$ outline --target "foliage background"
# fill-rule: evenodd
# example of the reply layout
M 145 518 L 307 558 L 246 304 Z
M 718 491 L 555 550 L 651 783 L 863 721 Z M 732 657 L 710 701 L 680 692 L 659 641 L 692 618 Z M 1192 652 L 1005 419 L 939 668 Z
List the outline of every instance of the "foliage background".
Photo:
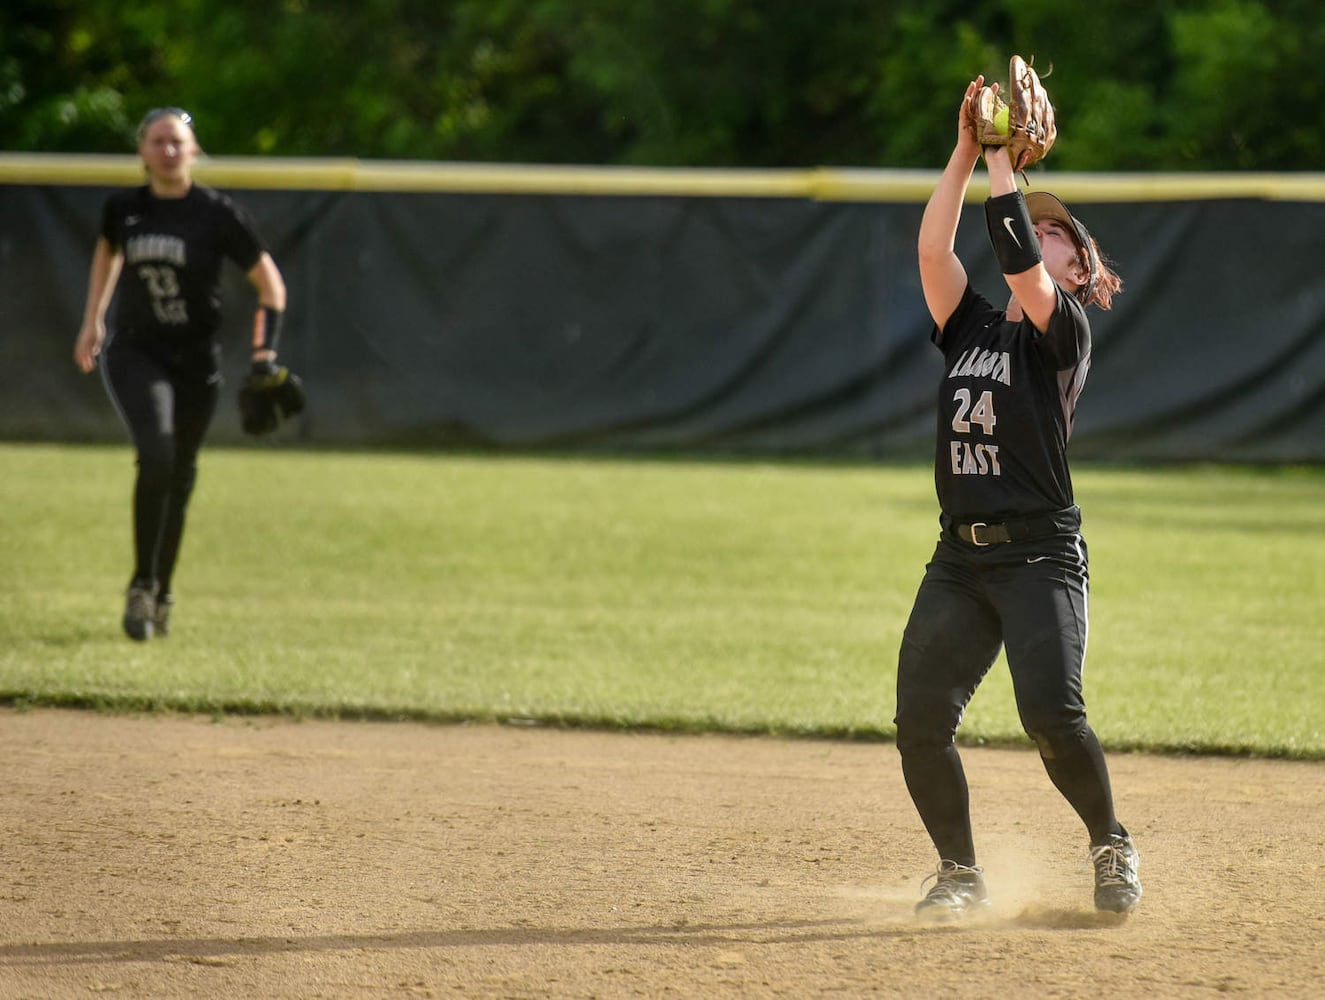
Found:
M 1086 5 L 1050 0 L 999 0 L 978 4 L 936 0 L 309 0 L 10 0 L 0 11 L 0 150 L 123 153 L 131 148 L 134 123 L 152 106 L 181 104 L 194 112 L 202 145 L 214 154 L 716 167 L 843 166 L 937 167 L 946 160 L 959 93 L 975 73 L 1005 81 L 1009 54 L 1034 55 L 1039 69 L 1056 68 L 1048 83 L 1064 128 L 1054 157 L 1059 170 L 1317 170 L 1325 157 L 1319 114 L 1325 85 L 1314 56 L 1325 49 L 1325 24 L 1315 0 L 1110 0 Z

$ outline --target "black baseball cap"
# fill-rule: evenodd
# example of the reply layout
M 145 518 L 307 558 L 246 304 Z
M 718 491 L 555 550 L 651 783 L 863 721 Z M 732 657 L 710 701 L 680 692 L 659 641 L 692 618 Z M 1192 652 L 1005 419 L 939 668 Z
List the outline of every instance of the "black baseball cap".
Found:
M 1082 292 L 1082 300 L 1089 300 L 1099 276 L 1100 262 L 1088 229 L 1070 212 L 1062 201 L 1048 192 L 1030 192 L 1024 196 L 1033 223 L 1048 218 L 1059 222 L 1073 238 L 1088 265 L 1088 280 Z

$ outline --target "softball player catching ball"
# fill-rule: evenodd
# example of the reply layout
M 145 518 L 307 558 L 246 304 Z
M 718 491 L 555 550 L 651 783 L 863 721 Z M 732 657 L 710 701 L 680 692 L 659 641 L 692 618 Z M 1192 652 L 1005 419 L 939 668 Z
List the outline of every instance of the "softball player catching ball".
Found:
M 127 635 L 139 641 L 168 634 L 173 603 L 172 582 L 184 528 L 187 505 L 196 480 L 198 453 L 215 411 L 221 382 L 219 343 L 221 266 L 226 257 L 238 264 L 258 292 L 258 308 L 252 356 L 255 371 L 273 369 L 286 291 L 281 275 L 246 212 L 222 194 L 194 182 L 190 172 L 199 152 L 190 115 L 177 107 L 150 110 L 138 129 L 138 152 L 146 169 L 147 184 L 108 197 L 92 261 L 84 317 L 74 350 L 75 363 L 86 373 L 100 366 L 108 393 L 126 424 L 136 450 L 138 467 L 133 502 L 135 561 L 122 622 Z M 105 315 L 114 298 L 109 334 Z
M 1141 897 L 1137 851 L 1115 812 L 1105 755 L 1087 720 L 1081 681 L 1087 642 L 1088 567 L 1066 454 L 1075 410 L 1090 364 L 1091 338 L 1086 306 L 1108 309 L 1121 284 L 1084 226 L 1052 194 L 1021 194 L 1007 148 L 980 145 L 974 123 L 983 77 L 970 83 L 960 109 L 957 143 L 922 218 L 918 246 L 923 294 L 935 325 L 932 338 L 945 357 L 938 398 L 936 476 L 941 532 L 902 638 L 897 683 L 897 740 L 906 786 L 940 858 L 932 887 L 915 908 L 925 918 L 950 919 L 989 902 L 972 835 L 967 782 L 954 738 L 967 705 L 1000 651 L 1005 649 L 1021 724 L 1035 741 L 1049 777 L 1086 825 L 1095 875 L 1094 902 L 1096 909 L 1126 914 Z M 964 196 L 983 151 L 992 192 L 985 206 L 990 237 L 1011 295 L 1001 309 L 973 290 L 953 248 Z

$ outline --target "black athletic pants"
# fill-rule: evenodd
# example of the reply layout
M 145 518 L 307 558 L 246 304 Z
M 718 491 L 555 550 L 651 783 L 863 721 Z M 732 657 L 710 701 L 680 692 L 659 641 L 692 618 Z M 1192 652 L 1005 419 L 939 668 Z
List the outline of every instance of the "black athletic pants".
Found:
M 133 520 L 135 559 L 133 582 L 155 584 L 160 594 L 169 594 L 184 529 L 187 506 L 197 477 L 197 456 L 218 404 L 220 376 L 200 365 L 176 364 L 124 338 L 113 338 L 103 351 L 102 371 L 107 390 L 127 427 L 137 453 L 137 474 L 133 499 Z
M 1087 722 L 1081 683 L 1088 629 L 1088 567 L 1085 543 L 1078 533 L 978 547 L 944 533 L 927 568 L 902 640 L 897 681 L 897 739 L 906 785 L 941 858 L 969 865 L 976 864 L 970 818 L 968 786 L 954 739 L 968 702 L 1004 647 L 1022 727 L 1036 742 L 1049 777 L 1085 823 L 1093 846 L 1122 831 L 1115 817 L 1109 776 L 1100 744 Z

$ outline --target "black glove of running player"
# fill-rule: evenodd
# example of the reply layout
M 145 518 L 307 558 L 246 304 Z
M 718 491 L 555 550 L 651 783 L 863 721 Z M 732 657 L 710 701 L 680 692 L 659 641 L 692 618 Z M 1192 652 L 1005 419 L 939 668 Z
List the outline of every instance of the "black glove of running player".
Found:
M 238 400 L 243 430 L 249 435 L 264 435 L 275 431 L 284 420 L 303 411 L 306 400 L 301 379 L 286 367 L 277 365 L 274 361 L 254 362 L 239 391 Z

